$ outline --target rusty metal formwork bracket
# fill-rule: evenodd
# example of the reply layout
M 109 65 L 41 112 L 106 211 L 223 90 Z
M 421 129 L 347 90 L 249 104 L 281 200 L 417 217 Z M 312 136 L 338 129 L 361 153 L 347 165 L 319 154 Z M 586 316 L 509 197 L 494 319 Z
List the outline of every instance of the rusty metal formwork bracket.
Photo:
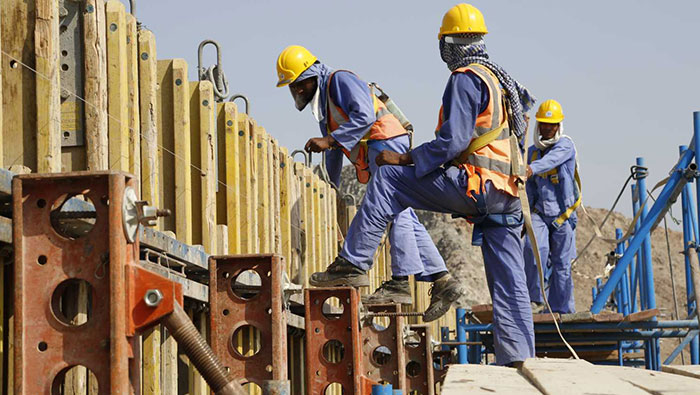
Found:
M 431 329 L 429 325 L 410 325 L 405 347 L 405 369 L 407 385 L 406 389 L 406 393 L 418 393 L 426 395 L 435 395 L 435 384 L 431 337 Z
M 371 317 L 363 320 L 361 332 L 362 338 L 363 361 L 364 365 L 363 371 L 366 376 L 375 381 L 389 383 L 396 389 L 406 388 L 405 359 L 404 340 L 404 316 L 388 316 L 388 326 L 384 327 L 374 322 Z M 363 305 L 369 313 L 401 313 L 401 304 L 381 304 L 379 305 Z
M 243 383 L 252 382 L 263 387 L 266 380 L 287 381 L 287 313 L 283 298 L 283 284 L 284 259 L 281 255 L 265 254 L 253 255 L 213 256 L 209 258 L 210 279 L 209 288 L 211 345 L 214 352 L 234 377 L 241 378 Z M 234 342 L 237 331 L 246 326 L 257 328 L 259 335 L 259 349 L 253 351 L 254 355 L 242 354 L 237 350 Z M 259 280 L 237 279 L 249 273 L 257 273 Z
M 76 172 L 45 175 L 29 174 L 15 177 L 12 184 L 13 204 L 13 234 L 15 242 L 15 329 L 16 336 L 14 385 L 16 393 L 58 393 L 64 375 L 72 367 L 82 365 L 90 369 L 97 379 L 100 394 L 127 393 L 132 379 L 129 375 L 129 365 L 134 352 L 127 328 L 133 316 L 125 292 L 130 279 L 128 267 L 137 259 L 138 243 L 127 243 L 122 224 L 122 202 L 125 188 L 136 185 L 136 179 L 123 172 Z M 81 289 L 83 297 L 82 305 L 68 306 L 66 292 Z M 91 210 L 85 211 L 66 210 L 67 202 L 73 197 Z M 139 325 L 148 325 L 147 314 L 138 316 Z M 137 297 L 138 289 L 132 287 L 131 297 Z
M 308 394 L 323 394 L 328 387 L 336 383 L 343 387 L 343 394 L 366 394 L 371 392 L 371 385 L 377 383 L 363 374 L 362 352 L 359 313 L 359 295 L 356 289 L 348 287 L 336 288 L 313 288 L 305 290 L 305 323 L 306 341 L 305 345 L 306 369 L 306 386 Z M 342 351 L 335 359 L 328 358 L 328 350 L 333 343 L 338 345 Z M 335 296 L 339 305 L 335 306 L 327 301 Z

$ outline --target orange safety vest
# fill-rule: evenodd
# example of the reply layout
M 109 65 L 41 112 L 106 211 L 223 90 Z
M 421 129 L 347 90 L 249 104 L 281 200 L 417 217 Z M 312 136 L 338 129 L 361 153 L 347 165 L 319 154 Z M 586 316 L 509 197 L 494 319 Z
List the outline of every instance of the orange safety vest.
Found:
M 367 140 L 384 140 L 406 134 L 408 133 L 402 126 L 400 122 L 372 92 L 370 92 L 373 102 L 376 120 L 367 133 L 357 145 L 350 151 L 344 148 L 342 150 L 355 167 L 357 179 L 361 183 L 366 184 L 370 178 Z M 349 118 L 342 109 L 333 102 L 330 96 L 330 84 L 333 77 L 336 72 L 335 70 L 329 77 L 326 89 L 327 95 L 327 128 L 329 135 L 343 124 L 349 121 Z
M 482 193 L 484 189 L 486 181 L 490 181 L 495 188 L 512 196 L 518 196 L 517 176 L 512 174 L 511 163 L 510 132 L 506 112 L 505 99 L 497 77 L 487 67 L 477 64 L 473 64 L 457 69 L 452 73 L 464 73 L 471 72 L 483 80 L 488 87 L 490 99 L 487 108 L 477 116 L 474 132 L 468 148 L 464 151 L 454 160 L 453 164 L 465 170 L 468 176 L 467 189 L 467 195 L 472 198 Z M 436 133 L 438 133 L 445 120 L 443 110 L 441 106 Z

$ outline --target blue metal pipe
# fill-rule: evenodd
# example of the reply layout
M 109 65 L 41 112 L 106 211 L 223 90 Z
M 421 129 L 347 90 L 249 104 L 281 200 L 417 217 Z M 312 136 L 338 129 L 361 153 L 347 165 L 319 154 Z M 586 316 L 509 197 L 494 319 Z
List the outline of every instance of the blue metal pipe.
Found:
M 371 395 L 392 395 L 393 391 L 393 386 L 390 384 L 377 384 L 372 386 Z
M 625 316 L 630 315 L 629 294 L 629 280 L 627 276 L 622 276 L 619 286 L 621 299 L 618 303 L 618 311 Z M 624 243 L 619 243 L 616 247 L 616 253 L 620 256 L 624 255 L 625 250 Z M 623 236 L 623 232 L 621 228 L 616 228 L 615 235 L 616 239 L 620 240 Z
M 693 207 L 695 203 L 692 197 L 692 191 L 690 183 L 685 185 L 681 197 L 683 220 L 683 235 L 684 247 L 694 240 L 695 233 L 695 219 Z M 684 257 L 685 269 L 686 291 L 686 301 L 688 313 L 691 314 L 694 310 L 695 304 L 690 262 L 689 256 L 686 253 Z M 691 364 L 700 364 L 700 353 L 698 336 L 695 336 L 690 342 L 689 346 L 690 360 Z M 687 149 L 687 146 L 680 146 L 679 150 L 681 154 Z
M 682 157 L 672 172 L 667 183 L 664 187 L 642 223 L 639 230 L 632 239 L 626 252 L 617 264 L 603 288 L 599 293 L 591 308 L 591 312 L 595 314 L 600 313 L 605 306 L 605 302 L 610 296 L 615 287 L 631 262 L 634 254 L 638 252 L 643 242 L 648 236 L 651 229 L 654 223 L 665 206 L 675 188 L 676 188 L 684 175 L 683 172 L 690 163 L 693 157 L 693 151 L 687 150 Z
M 466 310 L 462 308 L 456 308 L 456 317 L 457 325 L 456 336 L 457 342 L 467 342 L 466 332 L 466 327 L 470 326 L 466 324 Z M 457 358 L 459 364 L 464 364 L 468 363 L 467 354 L 467 345 L 459 345 L 457 348 Z
M 646 303 L 645 304 L 645 309 L 652 309 L 656 307 L 655 294 L 655 288 L 653 274 L 651 243 L 650 233 L 646 231 L 642 242 L 643 272 L 644 286 Z M 637 190 L 640 204 L 643 204 L 647 195 L 646 180 L 646 176 L 643 176 L 637 179 Z M 643 223 L 646 220 L 649 214 L 649 204 L 645 204 L 641 207 L 642 213 L 639 220 Z M 636 162 L 637 166 L 644 167 L 645 163 L 643 157 L 637 157 Z
M 639 282 L 639 273 L 641 265 L 641 254 L 637 253 L 635 256 L 633 261 L 630 266 L 630 281 L 632 285 L 631 291 L 632 311 L 635 312 L 638 310 L 637 299 L 637 289 Z M 635 218 L 639 210 L 640 204 L 637 198 L 636 187 L 633 183 L 631 187 L 633 214 Z M 639 219 L 635 223 L 635 234 L 638 234 L 640 223 Z M 642 299 L 640 291 L 640 300 Z

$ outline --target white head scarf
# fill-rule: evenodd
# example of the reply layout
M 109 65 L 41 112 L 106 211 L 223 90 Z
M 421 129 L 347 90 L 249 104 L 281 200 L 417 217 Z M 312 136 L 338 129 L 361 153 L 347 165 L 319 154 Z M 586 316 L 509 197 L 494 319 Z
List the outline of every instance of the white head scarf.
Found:
M 317 122 L 321 122 L 324 118 L 324 111 L 320 107 L 320 87 L 317 83 L 317 88 L 315 93 L 310 103 L 311 112 L 314 118 Z
M 543 140 L 539 132 L 539 122 L 536 122 L 535 128 L 535 132 L 533 135 L 533 141 L 536 148 L 543 151 L 547 149 L 557 143 L 563 135 L 563 128 L 564 130 L 563 122 L 559 124 L 560 126 L 558 130 L 555 134 L 551 139 Z

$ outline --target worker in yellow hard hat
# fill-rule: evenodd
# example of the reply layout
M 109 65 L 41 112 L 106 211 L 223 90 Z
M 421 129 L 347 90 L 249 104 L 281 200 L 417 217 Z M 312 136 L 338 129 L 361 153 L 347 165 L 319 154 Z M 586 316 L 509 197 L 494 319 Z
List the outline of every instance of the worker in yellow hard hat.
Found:
M 351 224 L 344 250 L 352 239 L 374 248 L 379 245 L 384 227 L 400 212 L 408 207 L 446 213 L 467 218 L 474 226 L 472 244 L 481 246 L 494 314 L 494 345 L 497 364 L 516 366 L 534 355 L 534 331 L 524 265 L 522 240 L 520 236 L 523 220 L 516 175 L 511 164 L 511 145 L 518 145 L 526 130 L 525 114 L 535 101 L 526 89 L 489 58 L 483 38 L 488 31 L 481 11 L 468 4 L 458 4 L 445 14 L 438 36 L 441 56 L 451 73 L 443 95 L 436 138 L 405 153 L 383 151 L 377 158 L 379 168 L 375 180 L 368 185 L 364 200 L 372 203 L 362 205 Z M 436 281 L 431 291 L 431 310 L 426 312 L 431 318 L 447 310 L 460 296 L 461 289 Z M 504 101 L 510 104 L 513 117 L 509 116 Z
M 548 287 L 547 298 L 552 311 L 564 314 L 575 312 L 571 263 L 576 256 L 575 230 L 577 222 L 576 208 L 581 204 L 580 182 L 578 177 L 576 149 L 573 140 L 562 132 L 564 116 L 560 103 L 555 100 L 547 100 L 541 104 L 536 114 L 535 132 L 533 136 L 534 144 L 529 147 L 527 155 L 527 192 L 532 214 L 532 223 Z M 524 252 L 528 286 L 533 312 L 538 312 L 545 309 L 538 270 L 530 241 L 526 238 Z
M 319 125 L 322 137 L 312 138 L 307 141 L 305 148 L 312 152 L 326 151 L 326 166 L 331 180 L 334 184 L 339 185 L 343 154 L 349 158 L 355 167 L 358 180 L 366 184 L 378 169 L 374 158 L 384 149 L 403 154 L 409 150 L 409 137 L 402 125 L 370 89 L 367 83 L 351 72 L 342 70 L 336 71 L 321 62 L 305 48 L 300 46 L 290 46 L 283 50 L 277 60 L 277 86 L 289 86 L 296 108 L 301 111 L 308 106 Z M 363 297 L 363 302 L 368 304 L 387 303 L 412 304 L 412 297 L 408 279 L 411 274 L 419 281 L 446 281 L 450 280 L 444 261 L 427 232 L 411 208 L 405 208 L 394 217 L 389 233 L 392 262 L 392 278 L 381 285 L 373 294 Z M 370 285 L 367 273 L 373 263 L 373 258 L 378 245 L 364 243 L 365 229 L 347 235 L 344 247 L 326 271 L 312 274 L 309 283 L 315 286 L 332 286 L 347 285 L 357 287 Z M 372 200 L 363 199 L 362 207 L 373 205 Z M 439 318 L 428 315 L 427 320 Z M 456 280 L 448 283 L 456 287 Z M 379 232 L 384 233 L 387 223 Z

